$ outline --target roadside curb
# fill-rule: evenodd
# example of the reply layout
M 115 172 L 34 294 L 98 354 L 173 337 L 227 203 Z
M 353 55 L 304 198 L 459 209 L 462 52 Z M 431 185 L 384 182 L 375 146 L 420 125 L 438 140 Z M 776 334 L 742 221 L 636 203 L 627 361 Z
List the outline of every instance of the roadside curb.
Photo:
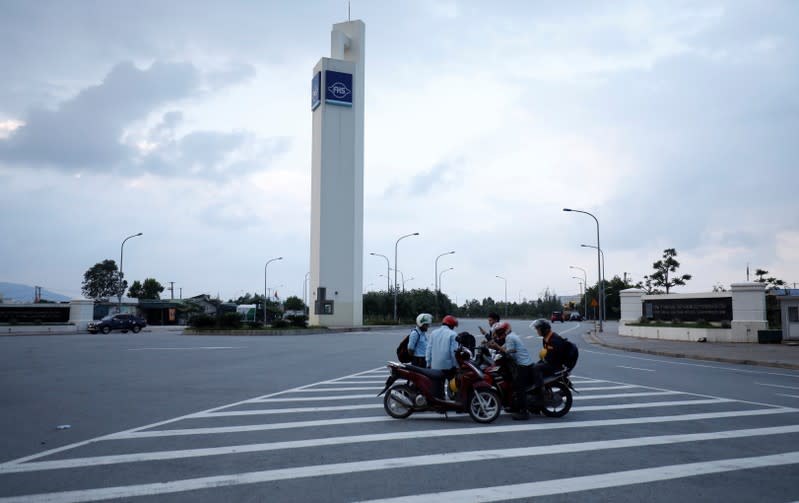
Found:
M 607 342 L 591 331 L 590 331 L 583 335 L 583 339 L 590 344 L 598 345 L 604 347 L 629 352 L 688 359 L 704 361 L 711 361 L 715 362 L 779 368 L 794 370 L 799 370 L 799 365 L 791 363 L 770 361 L 764 361 L 742 358 L 733 358 L 704 355 L 698 355 L 666 350 L 624 346 Z

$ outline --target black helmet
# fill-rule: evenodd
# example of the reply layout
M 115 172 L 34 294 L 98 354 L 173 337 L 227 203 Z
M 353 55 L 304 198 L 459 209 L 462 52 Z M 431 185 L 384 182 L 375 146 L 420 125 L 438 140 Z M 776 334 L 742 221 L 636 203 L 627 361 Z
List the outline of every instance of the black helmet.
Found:
M 541 329 L 544 334 L 546 334 L 551 331 L 551 326 L 550 322 L 544 319 L 537 319 L 530 325 L 535 329 Z

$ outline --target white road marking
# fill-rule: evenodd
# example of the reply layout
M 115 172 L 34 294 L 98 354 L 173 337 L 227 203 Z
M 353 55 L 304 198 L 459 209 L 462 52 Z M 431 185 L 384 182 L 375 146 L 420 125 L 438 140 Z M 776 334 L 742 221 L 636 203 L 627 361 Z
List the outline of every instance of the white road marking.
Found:
M 304 407 L 277 409 L 246 410 L 234 411 L 204 412 L 192 414 L 190 418 L 210 418 L 228 416 L 241 416 L 264 415 L 295 413 L 314 413 L 332 411 L 343 411 L 382 408 L 382 404 L 367 404 L 363 405 L 350 405 L 322 407 Z
M 407 503 L 435 501 L 439 503 L 459 503 L 464 501 L 477 502 L 489 502 L 532 498 L 553 495 L 559 495 L 592 490 L 656 482 L 696 476 L 793 464 L 799 463 L 799 452 L 790 452 L 780 454 L 743 458 L 725 459 L 678 465 L 673 465 L 551 480 L 522 484 L 497 486 L 476 489 L 412 495 L 395 498 L 389 498 L 365 501 L 360 503 Z
M 677 357 L 665 357 L 662 359 L 634 356 L 626 353 L 622 350 L 602 351 L 584 349 L 580 349 L 580 353 L 590 353 L 599 355 L 647 361 L 665 364 L 698 367 L 736 372 L 737 373 L 744 373 L 799 378 L 799 372 L 791 374 L 787 373 L 752 370 L 740 368 L 742 365 L 735 367 L 720 365 L 710 365 L 706 364 L 690 363 L 682 361 L 673 361 L 665 358 L 669 358 L 673 359 Z
M 379 391 L 383 389 L 382 385 L 378 387 L 371 386 L 366 387 L 338 387 L 340 388 L 332 387 L 318 388 L 316 387 L 299 390 L 295 390 L 295 392 L 319 392 L 342 391 L 363 391 L 372 390 Z
M 778 396 L 782 396 L 794 398 L 799 398 L 799 395 L 786 394 L 776 393 Z
M 374 442 L 465 436 L 531 431 L 549 431 L 555 429 L 587 428 L 675 422 L 693 422 L 702 420 L 746 417 L 799 412 L 797 408 L 781 408 L 677 415 L 579 421 L 571 422 L 462 427 L 398 432 L 379 434 L 319 438 L 302 440 L 181 450 L 148 452 L 81 458 L 73 458 L 34 462 L 5 466 L 0 465 L 0 474 L 83 467 L 158 460 L 191 458 L 195 457 L 260 452 L 288 449 L 305 448 Z
M 792 386 L 773 384 L 755 382 L 756 386 L 757 385 L 780 388 L 788 389 L 799 390 L 799 386 Z
M 343 395 L 331 396 L 309 397 L 293 397 L 263 398 L 250 400 L 248 403 L 265 403 L 282 402 L 305 401 L 326 401 L 339 400 L 354 399 L 375 398 L 375 394 L 361 394 L 357 395 Z M 301 390 L 294 390 L 295 392 Z
M 622 393 L 599 395 L 580 395 L 579 400 L 601 399 L 614 398 L 627 398 L 631 397 L 656 396 L 682 394 L 682 393 L 675 391 L 649 391 L 651 392 L 629 393 Z
M 616 367 L 621 368 L 635 370 L 644 371 L 655 372 L 655 370 L 649 369 L 639 368 L 635 367 L 623 366 L 619 365 Z
M 640 386 L 628 385 L 616 385 L 614 386 L 610 386 L 588 387 L 580 387 L 580 393 L 588 391 L 600 391 L 605 390 L 622 389 L 626 389 L 637 388 Z M 571 382 L 575 385 L 574 381 Z
M 233 349 L 246 349 L 246 347 L 145 347 L 143 348 L 131 348 L 126 350 L 131 351 L 157 350 L 210 350 Z
M 218 476 L 203 477 L 166 482 L 38 494 L 0 498 L 0 503 L 11 503 L 35 501 L 57 503 L 149 496 L 256 483 L 386 470 L 401 468 L 431 466 L 458 463 L 527 457 L 566 453 L 585 452 L 658 445 L 795 433 L 799 432 L 799 425 L 690 434 L 655 436 L 554 445 L 437 454 L 277 469 Z M 698 470 L 705 473 L 740 470 L 763 466 L 774 466 L 799 463 L 799 451 L 776 455 L 705 462 L 629 471 L 573 478 L 577 480 L 590 480 L 600 483 L 600 487 L 640 483 L 650 477 L 650 481 L 696 475 Z M 542 484 L 552 490 L 556 487 L 561 492 L 587 486 L 578 483 L 571 485 L 562 480 L 519 485 L 515 487 L 538 487 Z M 429 494 L 394 501 L 432 501 Z M 490 492 L 491 497 L 494 502 L 498 497 L 497 492 Z M 461 497 L 458 501 L 471 500 L 475 498 Z M 471 491 L 486 492 L 486 488 Z M 454 491 L 460 495 L 466 491 Z M 500 499 L 509 499 L 506 494 Z
M 0 463 L 0 469 L 8 465 L 21 463 L 80 447 L 104 440 L 111 435 L 116 435 L 124 433 L 150 429 L 186 419 L 191 418 L 193 414 L 189 414 L 139 427 L 124 431 L 98 437 L 70 444 L 38 453 L 2 463 Z M 201 411 L 198 413 L 208 413 L 240 405 L 251 403 L 253 399 L 248 399 L 237 402 Z M 314 383 L 258 397 L 255 400 L 267 398 L 273 396 L 298 390 L 314 385 L 319 383 Z M 371 373 L 380 370 L 381 368 L 356 373 L 346 377 L 352 377 Z

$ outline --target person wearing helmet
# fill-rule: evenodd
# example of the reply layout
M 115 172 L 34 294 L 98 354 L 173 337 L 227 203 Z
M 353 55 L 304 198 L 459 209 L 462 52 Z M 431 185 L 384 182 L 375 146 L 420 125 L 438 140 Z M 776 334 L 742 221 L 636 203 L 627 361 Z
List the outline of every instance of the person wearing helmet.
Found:
M 515 364 L 513 379 L 514 401 L 512 419 L 517 420 L 524 420 L 529 418 L 526 396 L 526 389 L 532 383 L 534 362 L 523 342 L 519 336 L 512 332 L 511 325 L 505 321 L 497 324 L 493 331 L 493 339 L 488 345 L 494 349 L 513 360 Z
M 409 335 L 408 349 L 412 356 L 411 364 L 421 367 L 426 367 L 426 352 L 428 344 L 427 331 L 432 321 L 432 315 L 427 313 L 420 313 L 416 319 L 416 325 Z
M 493 332 L 495 328 L 500 322 L 500 317 L 498 313 L 494 312 L 490 312 L 488 315 L 488 325 L 489 327 L 487 331 L 481 326 L 478 327 L 482 335 L 484 335 L 487 341 L 491 341 Z
M 450 380 L 455 374 L 455 370 L 458 364 L 456 359 L 455 352 L 460 344 L 457 341 L 457 334 L 453 329 L 459 325 L 457 319 L 450 315 L 446 315 L 442 321 L 442 326 L 432 332 L 429 338 L 425 357 L 428 368 L 444 371 L 445 377 Z M 437 386 L 435 389 L 438 397 L 443 392 L 443 388 Z
M 543 391 L 542 386 L 544 378 L 554 373 L 562 368 L 567 362 L 572 351 L 573 343 L 569 342 L 552 330 L 550 322 L 544 319 L 539 319 L 530 324 L 541 338 L 543 347 L 539 354 L 540 360 L 533 367 L 533 382 L 536 387 L 536 394 L 539 400 L 542 398 Z

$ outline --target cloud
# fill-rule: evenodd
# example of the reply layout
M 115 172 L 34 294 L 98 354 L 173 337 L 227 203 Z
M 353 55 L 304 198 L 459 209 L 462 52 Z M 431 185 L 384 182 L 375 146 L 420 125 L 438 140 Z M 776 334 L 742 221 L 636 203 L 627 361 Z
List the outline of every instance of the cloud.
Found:
M 120 141 L 125 127 L 134 121 L 142 119 L 155 109 L 165 104 L 191 96 L 197 89 L 201 75 L 193 65 L 182 63 L 155 63 L 142 71 L 129 62 L 115 65 L 101 84 L 83 89 L 73 98 L 64 102 L 55 110 L 36 108 L 31 110 L 24 121 L 25 125 L 18 128 L 7 139 L 0 142 L 0 159 L 13 163 L 42 165 L 70 170 L 89 169 L 103 171 L 131 155 L 131 148 Z

